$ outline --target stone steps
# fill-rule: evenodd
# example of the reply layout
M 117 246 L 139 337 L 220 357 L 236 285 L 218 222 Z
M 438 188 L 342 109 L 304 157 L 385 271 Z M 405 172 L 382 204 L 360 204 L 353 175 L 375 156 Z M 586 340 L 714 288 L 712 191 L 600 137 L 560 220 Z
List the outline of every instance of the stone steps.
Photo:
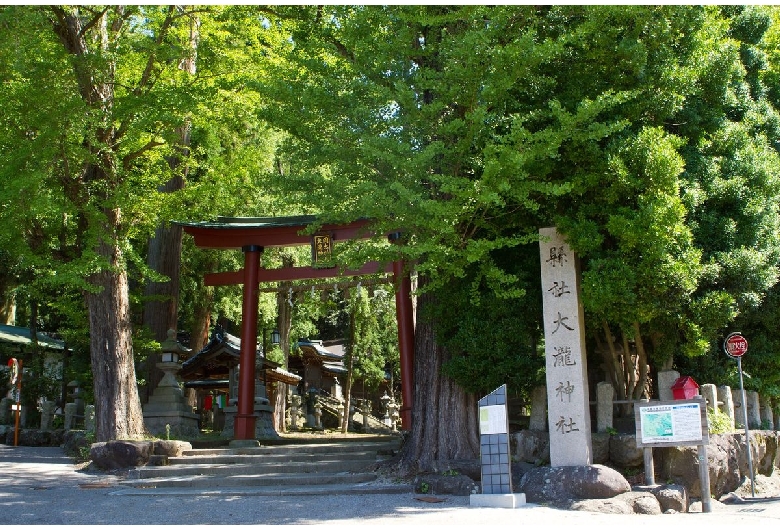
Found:
M 183 490 L 192 492 L 241 491 L 245 494 L 263 495 L 360 493 L 412 491 L 412 486 L 403 484 L 375 484 L 379 476 L 373 471 L 377 463 L 394 454 L 400 447 L 400 438 L 388 436 L 375 438 L 371 441 L 358 440 L 311 443 L 299 443 L 253 447 L 210 448 L 186 450 L 181 457 L 169 457 L 158 465 L 150 465 L 132 468 L 122 484 L 138 490 L 160 489 L 163 493 Z
M 398 442 L 381 440 L 373 442 L 330 442 L 288 444 L 280 445 L 265 445 L 254 447 L 224 447 L 189 449 L 182 452 L 183 457 L 224 456 L 266 456 L 271 457 L 278 456 L 301 455 L 334 454 L 341 454 L 345 453 L 354 454 L 362 453 L 380 454 L 392 454 L 400 448 Z

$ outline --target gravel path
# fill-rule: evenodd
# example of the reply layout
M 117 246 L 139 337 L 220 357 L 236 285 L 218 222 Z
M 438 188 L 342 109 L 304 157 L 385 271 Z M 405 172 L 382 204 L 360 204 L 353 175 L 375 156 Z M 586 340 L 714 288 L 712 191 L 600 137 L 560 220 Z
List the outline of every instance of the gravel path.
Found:
M 0 446 L 0 518 L 4 528 L 20 525 L 198 525 L 202 524 L 271 526 L 282 525 L 312 525 L 332 527 L 379 525 L 400 527 L 430 525 L 470 526 L 483 529 L 487 525 L 517 526 L 540 525 L 550 528 L 554 525 L 584 525 L 606 528 L 657 529 L 669 524 L 674 529 L 693 524 L 709 529 L 737 528 L 733 525 L 760 524 L 775 528 L 780 518 L 780 497 L 725 505 L 714 501 L 713 513 L 683 514 L 650 516 L 602 514 L 560 510 L 529 504 L 515 509 L 470 507 L 468 497 L 396 494 L 262 497 L 247 495 L 204 495 L 187 491 L 138 490 L 122 486 L 122 477 L 80 471 L 60 448 Z M 776 477 L 766 480 L 776 487 L 779 481 Z M 750 498 L 750 490 L 747 484 L 747 493 L 737 490 L 742 496 Z

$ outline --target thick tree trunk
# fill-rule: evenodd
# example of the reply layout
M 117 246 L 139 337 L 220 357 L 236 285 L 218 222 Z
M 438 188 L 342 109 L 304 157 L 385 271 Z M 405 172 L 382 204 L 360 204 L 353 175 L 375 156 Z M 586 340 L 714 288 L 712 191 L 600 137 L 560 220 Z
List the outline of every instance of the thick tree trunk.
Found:
M 154 236 L 149 243 L 147 261 L 148 266 L 155 271 L 168 277 L 168 281 L 162 282 L 152 282 L 147 285 L 144 293 L 148 300 L 144 303 L 143 316 L 143 324 L 152 332 L 153 338 L 159 342 L 166 340 L 168 329 L 178 330 L 178 305 L 179 283 L 182 243 L 182 227 L 175 225 L 167 227 L 158 227 Z M 146 361 L 146 379 L 144 402 L 148 401 L 150 395 L 158 385 L 164 374 L 156 365 L 159 360 L 156 355 L 150 355 Z M 182 181 L 181 177 L 172 180 Z
M 110 266 L 90 277 L 90 283 L 99 290 L 86 295 L 90 324 L 90 346 L 94 388 L 96 437 L 97 441 L 138 438 L 144 434 L 143 416 L 138 394 L 133 354 L 128 283 L 121 252 L 118 246 L 102 241 L 96 251 L 109 262 Z M 114 232 L 108 226 L 106 233 Z
M 145 302 L 143 312 L 143 322 L 152 332 L 155 340 L 162 342 L 167 339 L 167 331 L 171 329 L 178 330 L 178 307 L 177 300 L 179 288 L 179 281 L 182 245 L 182 228 L 176 224 L 166 227 L 158 227 L 153 238 L 149 242 L 147 261 L 149 267 L 159 273 L 168 277 L 168 281 L 158 282 L 151 282 L 146 286 L 144 295 L 150 299 Z M 163 186 L 160 191 L 169 192 L 183 187 L 183 180 L 180 176 Z
M 408 438 L 401 451 L 399 470 L 405 474 L 444 471 L 448 469 L 448 462 L 452 460 L 478 458 L 479 452 L 477 397 L 467 393 L 440 371 L 443 364 L 450 356 L 436 341 L 432 324 L 419 318 L 415 335 L 414 390 L 414 402 L 412 408 L 412 426 Z M 418 297 L 418 315 L 425 313 L 425 307 L 435 302 L 432 294 L 427 293 Z
M 203 286 L 197 291 L 201 294 L 193 302 L 194 307 L 192 307 L 193 317 L 192 325 L 190 329 L 190 340 L 189 347 L 195 352 L 199 351 L 209 342 L 209 334 L 211 323 L 211 307 L 214 297 L 214 287 L 210 286 Z
M 13 293 L 4 291 L 0 296 L 0 324 L 11 325 L 15 325 L 16 305 Z

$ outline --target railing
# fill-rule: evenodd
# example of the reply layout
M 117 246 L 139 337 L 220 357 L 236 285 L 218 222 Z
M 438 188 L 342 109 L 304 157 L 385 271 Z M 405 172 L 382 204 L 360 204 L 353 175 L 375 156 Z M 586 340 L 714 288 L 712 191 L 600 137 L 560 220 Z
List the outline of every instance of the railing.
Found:
M 331 396 L 330 393 L 324 390 L 320 390 L 317 395 L 321 409 L 339 418 L 340 414 L 343 409 L 345 402 L 337 398 Z M 385 431 L 390 432 L 391 428 L 386 425 L 383 421 L 369 413 L 366 415 L 367 423 L 367 428 L 373 431 Z M 355 407 L 355 411 L 352 418 L 353 422 L 364 426 L 364 416 L 358 407 Z M 356 416 L 360 417 L 357 420 Z

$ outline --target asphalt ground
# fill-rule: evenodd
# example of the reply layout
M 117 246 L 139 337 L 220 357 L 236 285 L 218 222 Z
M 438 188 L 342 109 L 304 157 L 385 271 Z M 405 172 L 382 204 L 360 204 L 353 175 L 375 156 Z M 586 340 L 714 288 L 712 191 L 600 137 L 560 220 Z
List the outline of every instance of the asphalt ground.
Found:
M 127 526 L 136 525 L 250 525 L 261 528 L 284 525 L 339 527 L 367 526 L 412 527 L 436 525 L 509 528 L 541 525 L 568 528 L 578 525 L 620 529 L 699 528 L 708 529 L 761 527 L 776 528 L 780 518 L 780 497 L 738 497 L 739 502 L 725 504 L 712 500 L 712 512 L 656 515 L 629 515 L 560 510 L 536 504 L 526 504 L 516 508 L 490 508 L 470 506 L 470 498 L 463 496 L 436 496 L 408 493 L 349 495 L 290 495 L 272 497 L 253 495 L 251 490 L 209 494 L 187 489 L 139 489 L 123 486 L 121 476 L 80 471 L 76 464 L 58 447 L 17 447 L 0 444 L 0 523 L 3 529 L 31 525 L 49 526 L 54 525 L 80 526 L 95 525 Z

